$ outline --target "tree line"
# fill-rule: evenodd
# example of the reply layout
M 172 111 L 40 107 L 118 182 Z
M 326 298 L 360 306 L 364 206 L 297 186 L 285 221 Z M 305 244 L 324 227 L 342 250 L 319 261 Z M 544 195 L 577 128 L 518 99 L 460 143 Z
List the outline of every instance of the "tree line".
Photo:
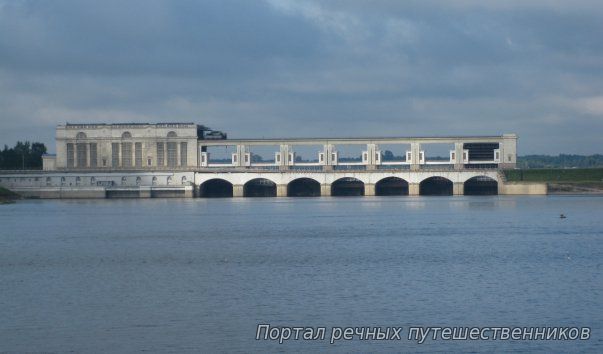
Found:
M 37 142 L 31 143 L 27 141 L 24 142 L 18 141 L 13 148 L 9 148 L 6 144 L 0 152 L 0 169 L 5 170 L 37 169 L 42 169 L 42 155 L 46 154 L 47 150 L 46 146 L 42 143 Z
M 527 155 L 518 157 L 517 165 L 521 168 L 590 168 L 603 167 L 603 155 L 599 154 L 591 155 L 579 155 L 561 154 L 557 156 L 541 155 Z

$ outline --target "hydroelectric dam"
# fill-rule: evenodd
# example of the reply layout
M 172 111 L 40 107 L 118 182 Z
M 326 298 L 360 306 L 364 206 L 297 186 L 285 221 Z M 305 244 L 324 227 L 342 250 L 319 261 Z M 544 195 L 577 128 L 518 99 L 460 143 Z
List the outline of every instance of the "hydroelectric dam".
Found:
M 537 183 L 510 183 L 505 180 L 503 170 L 515 168 L 517 156 L 517 137 L 514 133 L 495 136 L 406 137 L 257 139 L 228 139 L 226 134 L 194 123 L 68 124 L 56 127 L 56 154 L 43 156 L 43 170 L 29 171 L 0 171 L 0 185 L 29 198 L 67 198 L 258 197 L 433 195 L 465 195 L 546 194 L 546 185 Z

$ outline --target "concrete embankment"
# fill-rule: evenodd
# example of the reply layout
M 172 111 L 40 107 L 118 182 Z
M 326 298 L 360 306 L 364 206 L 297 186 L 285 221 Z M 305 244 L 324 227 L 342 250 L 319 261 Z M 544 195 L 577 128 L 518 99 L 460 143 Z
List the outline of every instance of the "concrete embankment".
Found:
M 501 184 L 499 190 L 499 194 L 506 195 L 547 195 L 547 184 L 538 182 L 506 182 Z
M 538 183 L 546 186 L 546 194 L 564 194 L 603 195 L 603 168 L 542 168 L 540 169 L 517 169 L 504 171 L 508 191 L 515 191 L 520 193 L 523 190 L 539 190 L 543 187 L 535 187 L 529 185 L 531 184 Z
M 18 187 L 12 189 L 24 198 L 39 199 L 103 199 L 107 198 L 111 199 L 122 198 L 188 198 L 193 197 L 194 190 L 193 186 L 158 187 L 115 187 L 111 188 L 105 187 L 87 187 L 82 186 L 78 187 Z

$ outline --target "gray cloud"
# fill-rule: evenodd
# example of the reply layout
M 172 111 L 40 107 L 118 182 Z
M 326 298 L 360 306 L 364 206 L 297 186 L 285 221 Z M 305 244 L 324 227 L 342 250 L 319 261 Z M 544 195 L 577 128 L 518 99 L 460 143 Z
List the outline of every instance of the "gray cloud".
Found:
M 42 140 L 53 147 L 53 125 L 64 122 L 123 121 L 194 121 L 230 132 L 231 137 L 490 134 L 513 132 L 520 134 L 520 153 L 601 153 L 600 136 L 603 129 L 603 8 L 595 1 L 566 2 L 562 1 L 404 1 L 201 1 L 0 1 L 0 143 L 12 144 L 18 139 Z

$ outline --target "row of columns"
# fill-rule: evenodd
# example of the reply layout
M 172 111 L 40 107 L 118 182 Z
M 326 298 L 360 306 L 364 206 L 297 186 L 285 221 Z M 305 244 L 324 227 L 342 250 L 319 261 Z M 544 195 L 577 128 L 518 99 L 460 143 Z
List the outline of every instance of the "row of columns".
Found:
M 411 157 L 409 162 L 411 170 L 419 170 L 421 163 L 421 144 L 417 142 L 412 142 L 410 146 Z M 332 170 L 332 166 L 336 164 L 333 160 L 333 155 L 336 151 L 335 145 L 331 144 L 324 144 L 322 153 L 325 159 L 321 163 L 324 170 Z M 280 161 L 277 164 L 281 170 L 288 170 L 290 165 L 289 160 L 289 154 L 293 152 L 292 145 L 282 144 L 279 148 Z M 366 164 L 368 170 L 376 169 L 377 163 L 375 156 L 379 151 L 377 144 L 367 144 L 367 154 L 368 160 Z M 236 153 L 237 157 L 235 165 L 241 167 L 246 166 L 249 161 L 245 160 L 247 155 L 249 159 L 248 145 L 236 145 Z M 455 156 L 454 161 L 451 161 L 455 169 L 463 169 L 463 142 L 456 142 L 454 145 Z M 199 156 L 203 150 L 202 146 L 199 151 Z
M 420 187 L 418 183 L 409 183 L 409 196 L 420 196 Z M 364 196 L 376 196 L 375 184 L 364 184 Z M 460 182 L 458 183 L 453 183 L 453 195 L 464 195 L 464 183 Z M 277 197 L 287 197 L 287 185 L 283 184 L 278 184 L 276 189 Z M 233 185 L 233 197 L 244 197 L 244 185 Z M 321 196 L 331 196 L 331 184 L 321 184 Z

